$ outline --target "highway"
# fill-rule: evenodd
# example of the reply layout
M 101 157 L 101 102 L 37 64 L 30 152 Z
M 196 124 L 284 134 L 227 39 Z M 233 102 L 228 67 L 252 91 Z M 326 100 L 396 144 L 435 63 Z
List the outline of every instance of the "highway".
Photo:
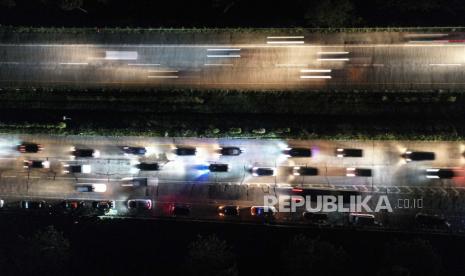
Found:
M 448 40 L 448 34 L 425 34 L 418 39 L 412 35 L 391 43 L 379 43 L 351 42 L 351 44 L 326 44 L 303 37 L 262 37 L 263 43 L 219 44 L 212 43 L 206 44 L 106 44 L 46 43 L 0 43 L 0 85 L 4 87 L 57 87 L 92 88 L 111 87 L 122 88 L 130 86 L 145 87 L 174 87 L 215 89 L 220 88 L 253 90 L 264 89 L 297 90 L 301 89 L 322 90 L 409 90 L 464 89 L 465 43 L 461 40 Z
M 394 205 L 400 199 L 422 199 L 424 206 L 419 209 L 395 209 L 390 219 L 390 225 L 405 225 L 404 216 L 422 212 L 444 215 L 453 223 L 454 229 L 463 230 L 464 225 L 462 219 L 464 210 L 465 188 L 464 157 L 465 145 L 460 142 L 354 141 L 326 141 L 231 139 L 196 139 L 80 136 L 2 135 L 0 139 L 0 197 L 4 202 L 3 210 L 18 210 L 22 200 L 46 200 L 49 205 L 58 205 L 63 201 L 83 201 L 112 200 L 116 202 L 112 215 L 120 216 L 170 217 L 169 208 L 174 204 L 184 204 L 190 207 L 192 219 L 219 219 L 216 209 L 221 205 L 239 205 L 242 211 L 240 219 L 244 221 L 255 220 L 250 215 L 250 206 L 264 205 L 264 195 L 274 195 L 287 194 L 291 191 L 310 190 L 359 193 L 376 196 L 387 195 Z M 434 151 L 436 160 L 407 162 L 401 155 L 407 151 Z M 136 213 L 127 209 L 127 202 L 131 199 L 151 199 L 155 206 L 149 211 Z M 452 168 L 457 172 L 456 177 L 445 179 L 426 178 L 426 168 Z M 100 154 L 97 158 L 71 158 L 72 147 L 98 150 Z M 354 148 L 363 150 L 363 157 L 337 157 L 334 151 L 338 148 Z M 17 148 L 22 142 L 35 143 L 43 145 L 43 150 L 37 153 L 20 153 Z M 348 177 L 346 169 L 350 167 L 372 169 L 372 177 Z M 312 152 L 312 157 L 289 157 L 284 151 L 288 148 L 309 148 Z M 297 176 L 292 173 L 295 166 L 318 168 L 318 174 L 313 176 Z M 90 165 L 91 173 L 65 173 L 68 164 Z M 268 167 L 277 169 L 275 176 L 253 176 L 252 167 Z M 297 214 L 278 213 L 277 221 L 301 223 L 301 212 Z M 77 192 L 77 186 L 103 184 L 107 187 L 103 192 Z M 228 146 L 240 147 L 243 151 L 239 156 L 224 156 L 219 154 L 219 149 Z M 147 151 L 144 156 L 128 155 L 121 148 L 125 146 L 145 147 Z M 158 171 L 138 171 L 135 166 L 140 162 L 157 163 L 161 166 Z M 49 168 L 24 168 L 24 160 L 49 161 Z M 184 146 L 196 147 L 196 156 L 180 156 L 175 154 L 175 149 Z M 229 172 L 210 172 L 207 167 L 211 164 L 228 164 Z M 145 186 L 134 186 L 133 178 L 148 180 Z M 334 214 L 333 220 L 335 224 L 343 224 L 342 214 Z

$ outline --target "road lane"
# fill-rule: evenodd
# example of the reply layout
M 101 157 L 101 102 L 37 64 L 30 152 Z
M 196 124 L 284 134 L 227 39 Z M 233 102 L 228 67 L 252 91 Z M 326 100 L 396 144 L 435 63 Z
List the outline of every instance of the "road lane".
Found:
M 465 45 L 458 43 L 417 44 L 399 43 L 394 44 L 332 45 L 290 45 L 286 46 L 262 45 L 160 45 L 50 44 L 0 44 L 0 83 L 4 86 L 25 86 L 33 84 L 39 86 L 71 85 L 75 87 L 129 86 L 158 87 L 236 88 L 253 89 L 257 88 L 270 89 L 395 89 L 460 89 L 464 87 Z M 137 58 L 128 60 L 123 57 L 119 60 L 106 57 L 109 52 L 125 53 L 130 52 L 137 53 Z

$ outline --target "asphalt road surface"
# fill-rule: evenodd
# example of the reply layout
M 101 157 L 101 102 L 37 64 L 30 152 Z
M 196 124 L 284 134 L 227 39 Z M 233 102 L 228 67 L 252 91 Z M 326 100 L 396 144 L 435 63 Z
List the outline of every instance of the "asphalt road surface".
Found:
M 395 209 L 389 220 L 391 224 L 404 225 L 403 216 L 423 212 L 443 215 L 453 222 L 456 229 L 464 228 L 462 219 L 465 205 L 465 174 L 462 168 L 465 162 L 463 155 L 465 147 L 461 142 L 344 141 L 322 141 L 223 139 L 176 139 L 168 138 L 108 137 L 19 135 L 1 135 L 0 140 L 0 199 L 4 200 L 4 209 L 18 209 L 20 200 L 46 200 L 51 204 L 58 204 L 64 200 L 114 200 L 116 204 L 113 214 L 118 216 L 137 215 L 150 216 L 169 216 L 169 207 L 174 204 L 186 204 L 191 210 L 191 217 L 203 219 L 219 219 L 216 208 L 221 205 L 239 205 L 246 220 L 250 219 L 250 206 L 264 205 L 264 195 L 279 195 L 308 190 L 357 193 L 376 197 L 387 195 Z M 155 208 L 146 212 L 130 212 L 126 206 L 129 199 L 152 199 Z M 436 160 L 407 162 L 401 155 L 407 151 L 434 151 Z M 450 179 L 433 179 L 425 177 L 428 168 L 452 168 L 458 174 Z M 72 147 L 99 150 L 99 158 L 71 158 Z M 288 147 L 311 148 L 313 157 L 289 157 L 284 152 Z M 20 153 L 16 147 L 23 142 L 40 143 L 45 148 L 37 153 Z M 337 157 L 334 151 L 338 148 L 354 148 L 363 150 L 363 157 Z M 91 173 L 64 173 L 67 164 L 91 165 Z M 226 146 L 238 146 L 244 151 L 240 156 L 221 156 L 217 150 Z M 297 176 L 292 174 L 295 166 L 317 168 L 318 176 Z M 122 146 L 139 146 L 147 148 L 146 156 L 127 155 L 122 151 Z M 361 168 L 371 170 L 372 177 L 347 177 L 347 168 Z M 139 162 L 157 162 L 160 166 L 159 171 L 138 171 L 135 166 Z M 196 156 L 177 156 L 174 151 L 178 146 L 191 146 L 197 149 Z M 253 176 L 252 167 L 276 168 L 276 176 Z M 102 183 L 107 189 L 103 192 L 79 192 L 76 187 Z M 51 167 L 41 169 L 23 167 L 25 160 L 49 161 Z M 301 219 L 301 212 L 290 214 L 278 214 L 278 219 L 287 222 Z M 398 202 L 412 201 L 422 199 L 422 208 L 402 208 Z M 229 172 L 210 172 L 207 167 L 211 164 L 228 164 Z M 136 187 L 133 182 L 134 178 L 147 179 L 147 185 Z M 341 223 L 343 214 L 333 217 L 335 223 Z
M 264 44 L 217 45 L 175 44 L 36 44 L 0 44 L 0 85 L 6 87 L 54 86 L 89 87 L 125 87 L 130 86 L 153 87 L 237 88 L 244 89 L 323 89 L 417 90 L 432 89 L 463 89 L 465 85 L 465 45 L 463 40 L 448 40 L 448 34 L 430 34 L 422 36 L 411 36 L 391 44 L 356 43 L 335 45 L 319 44 L 303 37 L 289 38 L 284 37 L 270 38 L 263 37 Z

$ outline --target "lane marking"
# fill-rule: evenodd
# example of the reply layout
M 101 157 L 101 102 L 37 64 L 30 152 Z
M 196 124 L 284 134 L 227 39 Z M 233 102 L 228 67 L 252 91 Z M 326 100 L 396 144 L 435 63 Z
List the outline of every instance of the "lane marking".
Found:
M 90 63 L 82 62 L 62 62 L 58 64 L 62 65 L 87 65 Z
M 207 51 L 239 51 L 242 49 L 238 48 L 210 48 L 212 49 L 207 49 Z
M 302 73 L 329 73 L 333 70 L 329 69 L 303 69 L 299 71 Z
M 207 58 L 239 58 L 242 56 L 233 54 L 231 55 L 207 55 Z
M 301 79 L 330 79 L 333 77 L 329 76 L 300 76 Z
M 162 64 L 151 64 L 135 63 L 129 63 L 128 66 L 159 66 Z

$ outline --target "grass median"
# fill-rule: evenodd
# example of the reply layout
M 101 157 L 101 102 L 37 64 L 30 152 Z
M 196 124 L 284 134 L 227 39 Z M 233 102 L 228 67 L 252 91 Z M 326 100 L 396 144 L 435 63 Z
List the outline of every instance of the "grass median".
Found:
M 269 91 L 236 91 L 158 90 L 101 90 L 45 89 L 9 90 L 2 89 L 0 93 L 0 129 L 4 132 L 49 133 L 60 134 L 168 136 L 185 137 L 240 137 L 312 139 L 377 139 L 428 140 L 460 140 L 465 138 L 465 94 L 458 92 L 432 91 L 428 92 L 405 91 L 401 92 L 386 92 L 364 91 L 342 92 L 295 91 L 291 92 Z

